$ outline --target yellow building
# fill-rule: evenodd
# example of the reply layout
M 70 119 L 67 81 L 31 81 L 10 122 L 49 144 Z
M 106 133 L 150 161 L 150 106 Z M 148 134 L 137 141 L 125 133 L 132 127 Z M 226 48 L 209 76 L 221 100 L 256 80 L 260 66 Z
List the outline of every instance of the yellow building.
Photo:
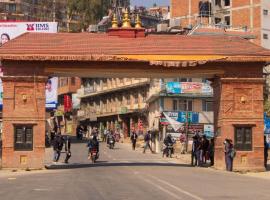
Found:
M 144 132 L 148 126 L 147 121 L 147 106 L 146 101 L 148 94 L 150 79 L 146 78 L 102 78 L 104 79 L 96 78 L 82 78 L 83 88 L 82 87 L 83 93 L 80 97 L 81 99 L 81 108 L 77 116 L 88 125 L 99 127 L 101 132 L 105 129 L 113 129 L 111 130 L 121 129 L 126 137 L 129 136 L 131 129 L 135 129 Z

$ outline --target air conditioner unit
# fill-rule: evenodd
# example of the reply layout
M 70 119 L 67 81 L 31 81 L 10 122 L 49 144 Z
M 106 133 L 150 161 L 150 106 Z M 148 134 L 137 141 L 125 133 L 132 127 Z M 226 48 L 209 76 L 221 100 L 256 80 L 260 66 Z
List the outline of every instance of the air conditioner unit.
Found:
M 170 27 L 179 27 L 180 26 L 180 22 L 181 22 L 180 18 L 174 18 L 170 19 L 170 24 L 169 22 Z

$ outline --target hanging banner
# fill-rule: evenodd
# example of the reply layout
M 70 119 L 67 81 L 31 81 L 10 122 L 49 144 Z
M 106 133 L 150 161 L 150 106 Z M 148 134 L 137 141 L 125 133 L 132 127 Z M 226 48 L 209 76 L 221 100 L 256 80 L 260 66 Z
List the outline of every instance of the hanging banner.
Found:
M 166 89 L 167 93 L 174 94 L 212 94 L 213 92 L 213 90 L 209 83 L 193 82 L 167 82 L 166 85 Z
M 214 126 L 211 124 L 205 124 L 204 127 L 204 135 L 206 135 L 206 137 L 211 138 L 215 137 L 214 136 Z
M 77 97 L 80 96 L 76 93 L 77 94 L 72 94 L 72 108 L 75 109 L 80 109 L 80 98 Z
M 66 112 L 70 112 L 72 108 L 72 101 L 70 96 L 68 95 L 64 95 L 64 111 Z
M 165 117 L 173 129 L 174 131 L 178 131 L 184 124 L 184 123 L 179 122 L 176 120 L 170 117 L 164 112 L 165 113 L 163 113 Z

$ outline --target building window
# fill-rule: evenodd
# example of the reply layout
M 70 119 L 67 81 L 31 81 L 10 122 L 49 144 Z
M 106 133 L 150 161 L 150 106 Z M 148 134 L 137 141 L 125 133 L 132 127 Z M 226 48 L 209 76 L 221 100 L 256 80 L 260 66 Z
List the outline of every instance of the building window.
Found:
M 76 82 L 75 77 L 71 77 L 71 85 L 75 85 Z
M 13 13 L 16 12 L 16 4 L 7 4 L 6 6 L 6 10 L 9 12 Z
M 221 6 L 221 0 L 215 0 L 215 5 L 217 6 Z
M 128 94 L 127 93 L 126 98 L 127 105 L 130 105 L 130 94 Z
M 263 11 L 263 15 L 268 15 L 268 10 L 264 9 Z
M 239 127 L 235 127 L 235 145 L 234 145 L 236 150 L 245 151 L 251 151 L 252 149 L 252 127 L 245 127 L 237 126 Z
M 226 16 L 224 17 L 225 25 L 230 26 L 231 25 L 230 20 L 230 16 Z
M 32 151 L 33 149 L 33 126 L 31 125 L 15 125 L 14 128 L 14 149 L 17 151 Z
M 193 101 L 191 100 L 182 100 L 176 101 L 178 100 L 173 100 L 173 111 L 193 111 Z
M 268 34 L 263 34 L 263 39 L 268 39 Z
M 224 6 L 227 6 L 225 7 L 230 6 L 230 0 L 224 0 Z
M 203 106 L 202 104 L 202 110 L 206 112 L 213 111 L 213 101 L 209 101 L 203 100 L 202 102 Z
M 222 20 L 220 19 L 222 18 L 215 18 L 215 24 L 220 24 Z
M 192 78 L 175 78 L 174 77 L 173 82 L 192 82 Z
M 208 2 L 202 1 L 200 1 L 199 4 L 199 15 L 203 17 L 207 17 L 211 16 L 211 3 L 207 1 Z
M 137 91 L 134 95 L 134 104 L 138 104 L 138 93 Z

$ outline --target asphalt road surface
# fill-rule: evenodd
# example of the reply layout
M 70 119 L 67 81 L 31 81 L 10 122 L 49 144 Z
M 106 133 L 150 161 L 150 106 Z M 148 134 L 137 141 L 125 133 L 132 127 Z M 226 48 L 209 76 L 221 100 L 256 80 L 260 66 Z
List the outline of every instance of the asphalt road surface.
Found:
M 117 144 L 115 149 L 110 150 L 103 144 L 101 148 L 101 155 L 99 161 L 95 164 L 91 164 L 86 158 L 86 149 L 85 144 L 74 144 L 72 148 L 72 158 L 69 165 L 60 165 L 62 169 L 46 170 L 34 173 L 30 172 L 19 175 L 15 173 L 8 176 L 4 176 L 0 177 L 0 200 L 49 200 L 53 199 L 62 200 L 147 200 L 221 200 L 236 200 L 240 199 L 245 200 L 270 200 L 270 181 L 262 179 L 243 176 L 235 173 L 231 173 L 204 168 L 191 167 L 187 165 L 178 163 L 170 159 L 164 159 L 158 154 L 152 154 L 148 151 L 146 154 L 142 154 L 142 149 L 133 152 L 130 147 L 125 144 Z

